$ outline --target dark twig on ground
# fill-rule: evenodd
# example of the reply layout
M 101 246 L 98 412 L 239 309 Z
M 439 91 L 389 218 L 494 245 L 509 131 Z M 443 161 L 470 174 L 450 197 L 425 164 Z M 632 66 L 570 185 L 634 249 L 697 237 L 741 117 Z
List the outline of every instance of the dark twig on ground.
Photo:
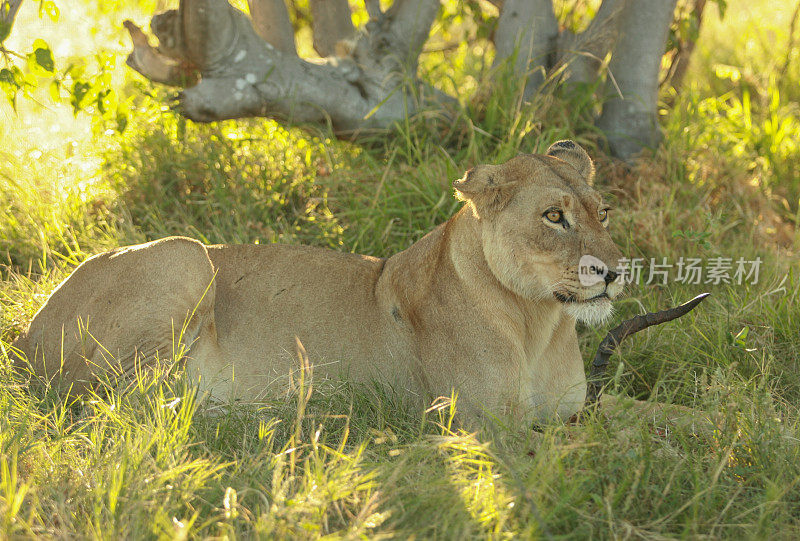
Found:
M 605 372 L 611 356 L 622 341 L 630 335 L 652 326 L 667 322 L 682 316 L 688 313 L 707 297 L 711 293 L 702 293 L 689 301 L 676 307 L 652 313 L 646 313 L 624 321 L 608 333 L 599 346 L 591 366 L 587 386 L 587 393 L 585 407 L 590 407 L 597 403 L 601 394 Z

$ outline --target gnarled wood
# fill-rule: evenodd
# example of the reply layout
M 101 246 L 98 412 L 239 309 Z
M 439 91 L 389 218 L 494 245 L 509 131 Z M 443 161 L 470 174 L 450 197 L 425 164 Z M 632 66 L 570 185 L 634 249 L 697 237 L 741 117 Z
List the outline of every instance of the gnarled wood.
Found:
M 171 86 L 187 86 L 196 82 L 196 71 L 189 62 L 164 54 L 158 49 L 151 46 L 147 37 L 141 29 L 130 20 L 126 20 L 123 24 L 129 33 L 133 43 L 133 50 L 127 58 L 127 65 L 139 72 L 145 74 L 152 81 Z
M 370 18 L 362 33 L 354 34 L 346 0 L 310 0 L 313 17 L 315 47 L 326 59 L 310 62 L 297 58 L 288 16 L 283 0 L 249 0 L 252 19 L 222 0 L 181 0 L 179 9 L 155 15 L 151 27 L 160 44 L 153 48 L 142 31 L 130 23 L 126 24 L 135 43 L 128 64 L 155 82 L 187 87 L 180 95 L 180 108 L 188 118 L 202 122 L 251 116 L 265 116 L 295 121 L 330 123 L 337 134 L 351 136 L 364 130 L 383 129 L 428 105 L 457 104 L 455 99 L 421 83 L 416 76 L 419 56 L 440 5 L 437 0 L 395 0 L 385 13 L 374 0 L 367 0 Z M 607 134 L 612 154 L 627 158 L 658 141 L 656 110 L 658 71 L 676 0 L 604 0 L 589 27 L 578 35 L 559 31 L 551 0 L 497 0 L 502 9 L 494 37 L 497 53 L 494 66 L 510 61 L 524 88 L 524 97 L 529 99 L 545 80 L 545 76 L 564 69 L 561 81 L 588 82 L 597 80 L 600 63 L 611 53 L 610 73 L 604 93 L 607 100 L 597 125 Z
M 330 122 L 337 133 L 348 134 L 366 129 L 385 128 L 416 110 L 416 103 L 411 99 L 406 74 L 415 74 L 418 56 L 439 6 L 435 0 L 398 0 L 387 13 L 369 24 L 368 32 L 359 38 L 351 58 L 330 58 L 321 63 L 309 63 L 290 53 L 281 51 L 260 37 L 244 13 L 219 0 L 183 0 L 173 19 L 161 18 L 159 41 L 168 42 L 169 56 L 149 45 L 145 36 L 130 24 L 135 45 L 130 66 L 154 81 L 175 84 L 176 76 L 183 76 L 179 64 L 195 67 L 200 74 L 200 83 L 183 91 L 179 98 L 179 109 L 190 119 L 203 122 L 250 116 L 268 116 L 296 122 Z
M 293 30 L 286 5 L 283 0 L 248 0 L 248 5 L 254 29 L 259 36 L 278 50 L 285 53 L 297 55 Z
M 391 51 L 385 46 L 396 47 L 396 52 L 406 61 L 411 61 L 416 68 L 418 57 L 429 35 L 431 26 L 440 7 L 440 3 L 436 0 L 396 0 L 391 7 L 383 16 L 388 22 L 387 42 L 384 47 L 379 48 L 385 53 Z
M 309 0 L 312 17 L 313 45 L 315 50 L 323 57 L 332 56 L 336 53 L 336 46 L 339 42 L 354 38 L 355 29 L 352 23 L 349 5 L 347 0 Z

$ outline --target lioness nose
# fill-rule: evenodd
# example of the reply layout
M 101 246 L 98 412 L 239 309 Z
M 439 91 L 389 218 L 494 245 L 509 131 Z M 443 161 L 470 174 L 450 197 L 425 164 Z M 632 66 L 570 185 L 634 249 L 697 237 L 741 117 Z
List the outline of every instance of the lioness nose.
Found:
M 619 275 L 620 274 L 610 269 L 608 269 L 608 270 L 605 276 L 604 275 L 604 280 L 607 285 L 613 282 Z

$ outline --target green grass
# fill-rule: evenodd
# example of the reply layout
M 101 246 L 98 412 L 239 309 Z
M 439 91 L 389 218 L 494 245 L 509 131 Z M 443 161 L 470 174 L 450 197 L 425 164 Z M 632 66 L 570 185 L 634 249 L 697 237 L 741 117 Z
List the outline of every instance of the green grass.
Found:
M 2 125 L 4 148 L 0 177 L 0 346 L 7 346 L 54 288 L 82 259 L 108 248 L 178 233 L 210 242 L 303 243 L 382 256 L 404 249 L 457 210 L 450 183 L 475 163 L 503 161 L 519 151 L 541 151 L 558 138 L 573 137 L 586 146 L 599 163 L 598 186 L 613 202 L 611 233 L 629 258 L 727 257 L 764 260 L 757 285 L 637 285 L 618 304 L 618 319 L 661 308 L 709 289 L 713 296 L 686 318 L 635 336 L 613 359 L 611 386 L 619 394 L 686 405 L 716 414 L 718 430 L 697 436 L 687 428 L 655 425 L 633 414 L 609 424 L 592 417 L 581 427 L 552 425 L 534 433 L 521 426 L 474 434 L 460 429 L 448 398 L 426 412 L 413 410 L 387 388 L 341 384 L 313 385 L 260 405 L 219 405 L 199 400 L 177 366 L 166 366 L 133 382 L 108 381 L 94 396 L 72 397 L 14 374 L 0 351 L 0 538 L 198 538 L 214 536 L 280 538 L 669 538 L 792 539 L 800 536 L 800 411 L 800 274 L 798 270 L 797 93 L 800 59 L 794 58 L 786 78 L 731 78 L 718 64 L 757 74 L 770 71 L 770 52 L 728 46 L 727 34 L 737 27 L 757 41 L 786 22 L 783 11 L 754 30 L 739 20 L 745 4 L 732 2 L 725 32 L 710 18 L 686 88 L 664 119 L 664 146 L 631 169 L 602 156 L 599 136 L 591 127 L 592 101 L 585 95 L 547 95 L 520 107 L 512 85 L 472 97 L 457 122 L 443 127 L 414 118 L 386 136 L 358 144 L 339 142 L 323 131 L 284 127 L 262 119 L 193 126 L 163 106 L 162 96 L 141 97 L 139 83 L 125 83 L 135 99 L 129 127 L 123 134 L 95 132 L 59 109 L 25 111 Z M 484 66 L 460 47 L 454 71 L 441 74 L 454 89 L 478 86 Z M 581 346 L 588 361 L 606 330 L 581 327 Z

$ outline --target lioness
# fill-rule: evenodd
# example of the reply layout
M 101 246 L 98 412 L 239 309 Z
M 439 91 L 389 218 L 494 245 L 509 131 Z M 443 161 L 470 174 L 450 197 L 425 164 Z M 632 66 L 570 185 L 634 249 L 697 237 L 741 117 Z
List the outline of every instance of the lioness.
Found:
M 386 259 L 299 246 L 263 245 L 204 245 L 188 238 L 172 237 L 98 254 L 82 264 L 55 290 L 13 346 L 25 354 L 37 373 L 48 376 L 58 373 L 69 382 L 88 385 L 108 366 L 127 374 L 155 356 L 171 359 L 178 335 L 188 347 L 185 367 L 214 398 L 254 400 L 287 387 L 291 371 L 297 370 L 296 339 L 301 340 L 314 367 L 314 376 L 384 381 L 400 391 L 423 397 L 449 395 L 455 388 L 461 405 L 469 410 L 542 421 L 569 417 L 581 408 L 585 395 L 585 375 L 576 334 L 576 319 L 595 324 L 611 315 L 611 302 L 624 288 L 615 268 L 621 255 L 607 231 L 609 210 L 593 187 L 594 165 L 585 150 L 569 140 L 553 144 L 545 155 L 520 155 L 501 165 L 478 165 L 453 184 L 458 198 L 466 202 L 460 211 L 406 250 Z M 591 254 L 607 266 L 602 278 L 587 286 L 578 279 L 579 258 Z

